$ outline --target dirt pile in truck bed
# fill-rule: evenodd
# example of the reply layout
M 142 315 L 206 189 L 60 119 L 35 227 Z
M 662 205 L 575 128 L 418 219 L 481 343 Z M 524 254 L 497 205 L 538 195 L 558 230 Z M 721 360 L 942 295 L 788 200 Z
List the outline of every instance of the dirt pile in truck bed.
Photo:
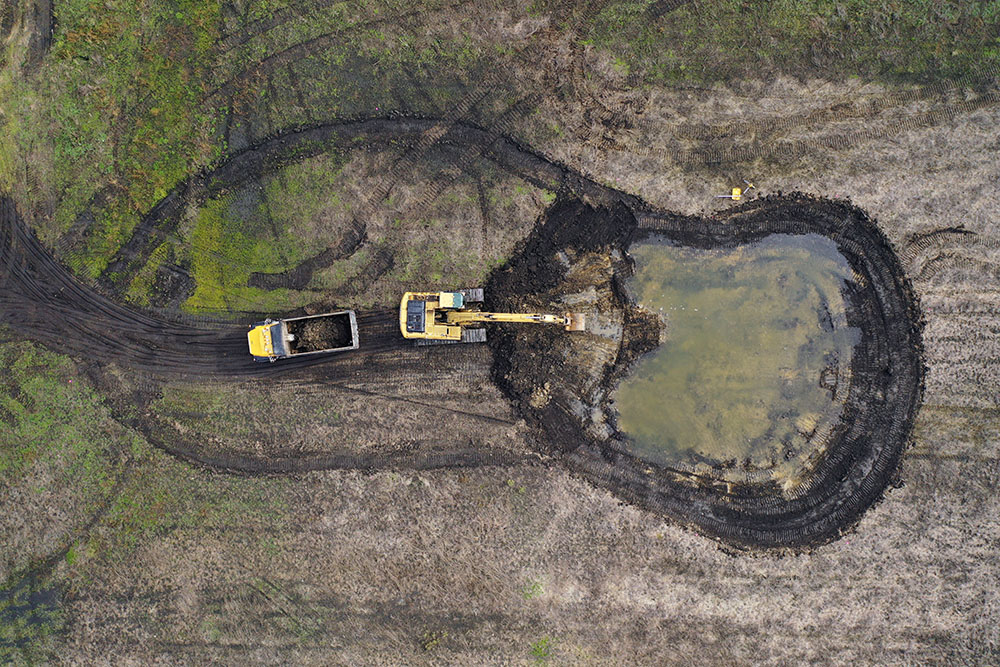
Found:
M 332 317 L 325 317 L 289 322 L 287 326 L 289 333 L 294 337 L 290 345 L 292 353 L 303 353 L 344 347 L 351 344 L 351 332 L 347 315 L 339 315 Z

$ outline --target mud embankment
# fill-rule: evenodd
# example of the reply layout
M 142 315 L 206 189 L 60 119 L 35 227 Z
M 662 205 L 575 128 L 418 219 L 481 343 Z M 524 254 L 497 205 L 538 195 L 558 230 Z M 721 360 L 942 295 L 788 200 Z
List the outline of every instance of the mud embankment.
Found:
M 854 524 L 894 480 L 920 402 L 923 376 L 920 317 L 914 293 L 887 239 L 862 210 L 850 205 L 797 194 L 753 201 L 712 220 L 645 217 L 642 227 L 624 205 L 600 210 L 577 201 L 559 201 L 508 267 L 494 275 L 489 287 L 498 307 L 553 307 L 584 304 L 594 314 L 598 331 L 582 339 L 546 329 L 496 331 L 491 339 L 495 352 L 494 376 L 499 385 L 548 436 L 552 447 L 574 470 L 629 501 L 663 513 L 734 545 L 753 547 L 799 547 L 829 541 Z M 638 310 L 621 288 L 631 269 L 626 253 L 630 243 L 652 236 L 701 249 L 728 248 L 752 243 L 774 234 L 820 234 L 832 239 L 849 263 L 856 279 L 845 286 L 847 322 L 862 333 L 851 360 L 845 409 L 813 466 L 791 484 L 779 485 L 773 481 L 734 483 L 708 469 L 696 473 L 644 461 L 625 450 L 624 436 L 616 430 L 609 395 L 637 358 L 659 343 L 658 319 Z M 573 304 L 560 303 L 560 295 L 570 295 Z M 591 292 L 580 290 L 589 281 Z

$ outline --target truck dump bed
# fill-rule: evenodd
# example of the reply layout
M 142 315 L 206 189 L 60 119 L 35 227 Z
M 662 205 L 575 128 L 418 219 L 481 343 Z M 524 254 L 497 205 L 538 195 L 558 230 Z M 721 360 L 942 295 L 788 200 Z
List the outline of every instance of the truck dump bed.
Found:
M 356 349 L 358 345 L 357 325 L 353 310 L 282 320 L 285 330 L 289 356 L 323 352 L 330 352 Z

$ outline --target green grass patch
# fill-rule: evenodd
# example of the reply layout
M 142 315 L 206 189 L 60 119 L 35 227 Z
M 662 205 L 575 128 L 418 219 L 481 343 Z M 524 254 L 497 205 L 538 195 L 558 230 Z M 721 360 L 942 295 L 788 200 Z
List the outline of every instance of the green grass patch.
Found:
M 296 246 L 291 238 L 274 241 L 248 231 L 246 222 L 233 215 L 225 200 L 211 200 L 199 211 L 194 228 L 187 237 L 187 243 L 183 251 L 190 256 L 192 274 L 196 281 L 195 291 L 184 304 L 185 309 L 192 312 L 265 311 L 269 312 L 285 310 L 302 305 L 310 300 L 309 294 L 285 289 L 268 291 L 248 286 L 248 281 L 253 272 L 281 272 L 305 258 L 301 245 Z
M 375 248 L 363 247 L 349 257 L 336 261 L 328 267 L 314 274 L 312 285 L 317 289 L 329 292 L 336 292 L 347 286 L 353 281 L 358 279 L 365 280 L 359 277 L 360 273 L 367 264 L 375 250 Z M 347 305 L 345 301 L 342 305 Z
M 549 636 L 545 636 L 530 644 L 530 653 L 535 663 L 543 663 L 553 656 L 554 642 Z
M 87 250 L 95 259 L 115 250 L 137 222 L 136 212 L 145 211 L 197 165 L 206 164 L 221 153 L 211 140 L 215 126 L 215 114 L 203 104 L 212 48 L 219 35 L 220 2 L 213 0 L 172 0 L 168 2 L 140 3 L 122 0 L 97 3 L 91 0 L 67 0 L 55 4 L 56 32 L 50 53 L 34 76 L 8 82 L 10 97 L 31 102 L 31 108 L 23 107 L 20 114 L 33 128 L 6 133 L 1 154 L 29 153 L 33 141 L 51 142 L 52 190 L 59 194 L 53 222 L 40 232 L 49 242 L 66 230 L 97 190 L 106 185 L 117 185 L 115 199 L 102 218 L 97 242 Z M 9 169 L 7 157 L 0 164 L 0 180 Z
M 532 579 L 528 581 L 522 588 L 521 595 L 526 600 L 531 600 L 539 597 L 545 592 L 541 581 Z
M 8 581 L 0 586 L 0 661 L 4 664 L 30 665 L 47 663 L 55 656 L 59 635 L 66 624 L 61 605 L 61 592 L 47 582 L 29 576 Z
M 138 272 L 128 289 L 126 295 L 129 300 L 141 306 L 149 306 L 156 278 L 158 268 L 173 257 L 173 248 L 172 243 L 164 243 L 155 249 L 145 266 Z
M 288 166 L 268 178 L 265 185 L 266 201 L 264 205 L 274 224 L 282 233 L 281 243 L 283 252 L 306 256 L 316 253 L 326 246 L 333 230 L 324 228 L 322 219 L 324 211 L 337 210 L 350 211 L 350 207 L 343 203 L 338 193 L 343 168 L 347 161 L 346 156 L 333 152 L 327 152 Z
M 311 293 L 284 289 L 267 291 L 247 286 L 252 272 L 275 273 L 289 269 L 338 242 L 348 221 L 349 207 L 341 201 L 337 191 L 342 169 L 347 159 L 331 151 L 291 165 L 264 179 L 262 191 L 249 186 L 224 199 L 211 200 L 199 211 L 194 227 L 186 236 L 182 251 L 190 258 L 197 289 L 184 306 L 190 311 L 279 311 L 303 305 L 313 298 Z M 137 292 L 145 286 L 141 284 L 136 286 Z
M 612 3 L 582 30 L 586 41 L 615 55 L 615 67 L 637 75 L 648 83 L 727 81 L 735 77 L 764 77 L 778 73 L 844 77 L 853 76 L 894 81 L 923 81 L 964 79 L 1000 66 L 1000 1 L 916 0 L 907 3 L 893 0 L 779 0 L 765 3 L 748 3 L 737 0 L 686 4 L 657 17 L 657 2 L 642 0 Z M 546 11 L 547 2 L 539 2 L 539 10 Z
M 148 447 L 134 472 L 94 531 L 89 535 L 81 548 L 87 555 L 86 567 L 80 568 L 73 583 L 86 582 L 92 574 L 107 570 L 108 566 L 125 561 L 138 549 L 175 530 L 211 532 L 220 529 L 240 527 L 271 536 L 287 518 L 288 506 L 284 498 L 290 483 L 280 479 L 217 478 L 199 474 L 192 475 L 189 466 Z M 277 555 L 280 551 L 276 544 L 260 540 L 259 550 L 262 555 Z
M 396 253 L 394 268 L 388 277 L 402 284 L 419 285 L 423 288 L 431 289 L 481 284 L 489 269 L 489 261 L 464 247 L 462 241 L 449 234 L 441 233 L 405 244 L 403 251 Z
M 9 192 L 13 189 L 14 184 L 16 163 L 15 156 L 18 151 L 16 138 L 19 133 L 20 122 L 19 118 L 23 112 L 14 93 L 16 89 L 13 79 L 13 70 L 9 67 L 0 68 L 0 191 Z
M 14 486 L 38 467 L 50 470 L 45 476 L 54 490 L 70 486 L 83 497 L 91 499 L 105 495 L 114 483 L 115 473 L 121 463 L 117 450 L 135 446 L 139 439 L 112 420 L 99 395 L 92 390 L 76 371 L 75 364 L 69 359 L 27 342 L 0 344 L 0 366 L 6 369 L 6 377 L 0 388 L 0 406 L 6 422 L 0 433 L 0 481 Z

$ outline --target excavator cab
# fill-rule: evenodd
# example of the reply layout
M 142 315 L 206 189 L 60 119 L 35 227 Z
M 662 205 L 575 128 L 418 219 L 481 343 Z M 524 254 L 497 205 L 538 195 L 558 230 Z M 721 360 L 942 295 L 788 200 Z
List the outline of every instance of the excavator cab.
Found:
M 426 332 L 426 302 L 419 300 L 411 300 L 406 303 L 406 315 L 404 335 L 409 334 L 417 334 Z
M 437 308 L 428 308 L 428 300 L 419 300 L 415 298 L 408 300 L 404 299 L 406 306 L 406 320 L 405 333 L 425 333 L 427 329 L 427 318 L 429 314 L 439 319 L 445 309 L 463 309 L 466 297 L 460 292 L 442 292 L 436 293 L 437 301 Z M 440 323 L 432 321 L 431 326 Z
M 403 297 L 400 310 L 401 330 L 404 338 L 423 340 L 433 340 L 463 342 L 463 331 L 461 325 L 451 324 L 447 321 L 448 312 L 466 308 L 466 294 L 462 292 L 438 292 L 422 293 L 406 292 Z M 466 290 L 471 298 L 482 300 L 481 290 Z

